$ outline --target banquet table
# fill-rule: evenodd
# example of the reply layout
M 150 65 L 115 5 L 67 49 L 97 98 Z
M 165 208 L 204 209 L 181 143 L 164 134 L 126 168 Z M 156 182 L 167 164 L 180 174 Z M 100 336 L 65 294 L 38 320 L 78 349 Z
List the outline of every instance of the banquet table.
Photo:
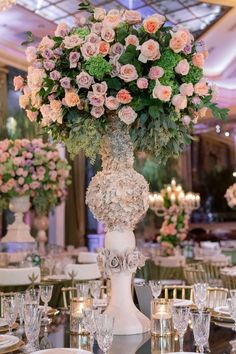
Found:
M 179 350 L 178 339 L 176 335 L 161 338 L 151 337 L 150 333 L 144 333 L 146 334 L 127 336 L 114 336 L 113 344 L 108 354 L 118 354 L 122 353 L 127 354 L 162 354 Z M 45 334 L 43 326 L 41 332 L 39 341 L 40 349 L 59 348 L 78 348 L 90 351 L 90 345 L 89 336 L 83 335 L 75 335 L 70 333 L 69 328 L 69 316 L 66 314 L 61 314 L 54 317 L 53 322 L 48 329 L 48 333 Z M 220 327 L 212 323 L 211 328 L 209 342 L 209 350 L 214 354 L 230 354 L 232 349 L 230 341 L 235 340 L 236 342 L 236 333 L 230 328 L 226 328 Z M 196 349 L 193 344 L 193 337 L 192 330 L 190 328 L 185 335 L 184 346 L 184 351 L 195 351 Z M 102 351 L 98 347 L 96 341 L 93 347 L 93 354 L 102 354 Z M 23 350 L 14 353 L 23 353 Z

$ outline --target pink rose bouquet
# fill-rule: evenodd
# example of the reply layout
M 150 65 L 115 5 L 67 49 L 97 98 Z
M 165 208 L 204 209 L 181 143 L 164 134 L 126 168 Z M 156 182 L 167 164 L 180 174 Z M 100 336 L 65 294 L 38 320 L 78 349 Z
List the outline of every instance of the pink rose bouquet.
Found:
M 78 21 L 76 27 L 70 28 L 65 24 L 59 24 L 53 36 L 45 36 L 37 47 L 31 46 L 27 48 L 26 53 L 29 66 L 27 79 L 17 76 L 14 81 L 15 89 L 21 91 L 20 106 L 27 111 L 28 118 L 32 121 L 36 121 L 57 140 L 64 141 L 73 156 L 83 149 L 86 155 L 94 160 L 96 154 L 100 152 L 101 143 L 109 122 L 110 112 L 117 110 L 117 119 L 124 130 L 128 128 L 135 149 L 153 154 L 164 161 L 170 156 L 179 154 L 187 143 L 191 142 L 191 130 L 199 117 L 202 118 L 202 108 L 211 109 L 215 118 L 224 119 L 228 110 L 219 108 L 211 101 L 214 95 L 213 88 L 203 77 L 204 62 L 207 56 L 207 51 L 203 42 L 195 43 L 193 37 L 186 28 L 179 26 L 172 28 L 165 25 L 165 17 L 158 14 L 151 15 L 143 20 L 139 12 L 132 10 L 111 10 L 107 12 L 103 8 L 94 7 L 87 1 L 80 4 L 80 9 L 90 11 L 91 17 Z
M 31 204 L 38 214 L 46 214 L 50 208 L 57 206 L 64 200 L 67 194 L 67 187 L 70 182 L 69 172 L 71 168 L 66 160 L 61 158 L 58 150 L 56 146 L 51 144 L 45 143 L 40 139 L 33 139 L 32 141 L 25 139 L 18 139 L 14 141 L 6 139 L 0 142 L 0 208 L 6 207 L 11 198 L 25 195 L 29 195 L 31 200 Z

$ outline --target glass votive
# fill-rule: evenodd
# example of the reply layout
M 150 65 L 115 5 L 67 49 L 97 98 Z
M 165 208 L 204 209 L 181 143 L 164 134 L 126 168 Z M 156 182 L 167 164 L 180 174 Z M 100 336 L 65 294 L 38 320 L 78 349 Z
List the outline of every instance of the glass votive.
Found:
M 83 327 L 83 309 L 88 308 L 92 308 L 92 299 L 90 298 L 85 298 L 79 297 L 81 298 L 72 298 L 70 302 L 70 332 L 77 334 L 84 334 L 85 332 L 84 328 Z
M 172 329 L 172 320 L 171 307 L 171 303 L 169 300 L 165 299 L 155 299 L 151 301 L 151 334 L 155 336 L 159 336 L 161 337 L 169 335 L 171 335 L 173 330 Z
M 174 339 L 172 335 L 167 335 L 169 336 L 162 337 L 152 336 L 151 339 L 151 354 L 162 354 L 172 352 L 175 350 Z
M 82 335 L 74 334 L 70 334 L 70 347 L 72 348 L 76 348 L 87 351 L 91 352 L 94 349 L 91 347 L 91 343 L 90 336 L 88 335 Z

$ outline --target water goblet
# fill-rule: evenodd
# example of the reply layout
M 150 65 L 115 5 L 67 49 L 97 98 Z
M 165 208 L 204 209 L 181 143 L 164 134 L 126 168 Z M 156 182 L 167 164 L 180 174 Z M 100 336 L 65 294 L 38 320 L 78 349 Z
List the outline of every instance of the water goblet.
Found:
M 194 311 L 190 313 L 191 317 L 194 339 L 196 343 L 197 346 L 199 347 L 200 353 L 204 353 L 204 346 L 208 345 L 210 326 L 210 320 L 211 316 L 210 312 L 204 311 Z
M 206 306 L 207 299 L 208 285 L 207 283 L 197 283 L 193 285 L 193 288 L 194 302 L 197 307 L 199 311 L 203 311 Z
M 96 309 L 86 308 L 82 310 L 83 316 L 83 321 L 82 321 L 85 331 L 89 332 L 90 336 L 90 347 L 93 348 L 95 332 L 96 332 L 96 325 L 95 321 L 97 316 L 101 313 L 101 309 Z
M 3 309 L 4 317 L 8 325 L 9 329 L 9 334 L 12 334 L 12 330 L 13 326 L 16 321 L 18 313 L 18 294 L 13 294 L 15 295 L 11 295 L 5 296 L 3 298 Z
M 46 324 L 50 322 L 48 316 L 48 302 L 51 300 L 53 288 L 53 285 L 40 285 L 41 299 L 43 301 L 44 305 L 44 314 L 43 323 Z
M 35 304 L 39 306 L 40 296 L 40 289 L 33 288 L 31 289 L 26 290 L 25 295 L 25 301 L 26 303 L 30 303 Z
M 88 297 L 89 292 L 90 288 L 90 287 L 89 283 L 82 282 L 82 283 L 77 284 L 76 289 L 77 287 L 77 297 L 81 297 L 84 298 Z
M 179 336 L 180 352 L 183 352 L 183 345 L 184 335 L 187 329 L 188 325 L 190 310 L 191 309 L 187 306 L 177 306 L 173 305 L 172 308 L 172 316 L 174 328 L 177 330 Z
M 110 348 L 112 344 L 113 340 L 114 319 L 115 318 L 111 316 L 106 314 L 101 314 L 97 316 L 96 316 L 95 320 L 96 328 L 96 335 L 98 344 L 100 349 L 106 354 Z
M 162 287 L 161 281 L 154 280 L 150 280 L 149 283 L 150 289 L 151 287 L 152 294 L 155 300 L 156 299 L 157 299 L 161 293 Z
M 236 331 L 236 298 L 230 298 L 232 299 L 228 299 L 227 302 L 229 310 L 230 315 L 231 317 L 234 321 L 234 327 L 233 325 L 232 330 Z
M 230 290 L 230 294 L 231 298 L 235 298 L 236 300 L 236 290 L 234 289 L 232 290 Z
M 100 297 L 101 292 L 101 288 L 102 282 L 99 280 L 94 280 L 96 281 L 92 281 L 88 284 L 90 284 L 90 291 L 92 296 L 95 301 L 96 302 Z
M 38 342 L 41 323 L 42 311 L 42 309 L 39 309 L 36 304 L 30 303 L 24 305 L 24 314 L 25 332 L 28 342 L 24 349 L 25 352 L 30 353 L 36 350 L 38 346 L 34 343 Z

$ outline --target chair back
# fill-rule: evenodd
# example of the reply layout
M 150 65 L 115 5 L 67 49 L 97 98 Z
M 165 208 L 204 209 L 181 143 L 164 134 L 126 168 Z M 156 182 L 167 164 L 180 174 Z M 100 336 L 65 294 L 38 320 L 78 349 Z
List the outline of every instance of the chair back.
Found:
M 193 285 L 194 283 L 205 282 L 203 283 L 208 282 L 208 280 L 206 272 L 200 267 L 197 269 L 190 267 L 185 267 L 183 270 L 185 279 L 188 286 L 189 285 Z
M 214 287 L 210 287 L 208 288 L 207 303 L 207 307 L 211 309 L 214 309 L 215 307 L 224 306 L 227 304 L 228 290 L 227 288 L 220 288 Z
M 98 253 L 92 252 L 79 252 L 78 257 L 78 262 L 83 264 L 83 263 L 87 264 L 88 263 L 97 263 L 97 259 Z
M 101 276 L 98 266 L 96 263 L 91 263 L 93 264 L 68 264 L 65 268 L 65 272 L 66 276 L 68 279 L 81 280 L 90 280 L 99 279 Z M 72 276 L 73 274 L 73 278 Z
M 220 278 L 221 276 L 222 282 L 224 287 L 230 290 L 232 289 L 236 289 L 236 277 L 235 275 L 231 275 L 227 273 L 220 273 Z
M 144 284 L 138 283 L 140 284 L 134 284 L 134 288 L 136 293 L 137 298 L 140 311 L 149 318 L 151 317 L 151 300 L 153 299 L 152 292 L 149 285 L 146 283 L 142 283 Z
M 163 285 L 164 298 L 167 299 L 176 299 L 189 300 L 193 301 L 193 288 L 192 286 L 184 285 L 165 285 L 164 287 Z
M 63 287 L 61 288 L 63 299 L 63 303 L 65 311 L 66 310 L 68 310 L 70 302 L 73 297 L 76 297 L 77 292 L 77 288 L 75 287 Z
M 0 287 L 8 286 L 25 285 L 30 285 L 33 283 L 40 283 L 41 279 L 40 268 L 38 267 L 29 267 L 27 268 L 0 268 Z

